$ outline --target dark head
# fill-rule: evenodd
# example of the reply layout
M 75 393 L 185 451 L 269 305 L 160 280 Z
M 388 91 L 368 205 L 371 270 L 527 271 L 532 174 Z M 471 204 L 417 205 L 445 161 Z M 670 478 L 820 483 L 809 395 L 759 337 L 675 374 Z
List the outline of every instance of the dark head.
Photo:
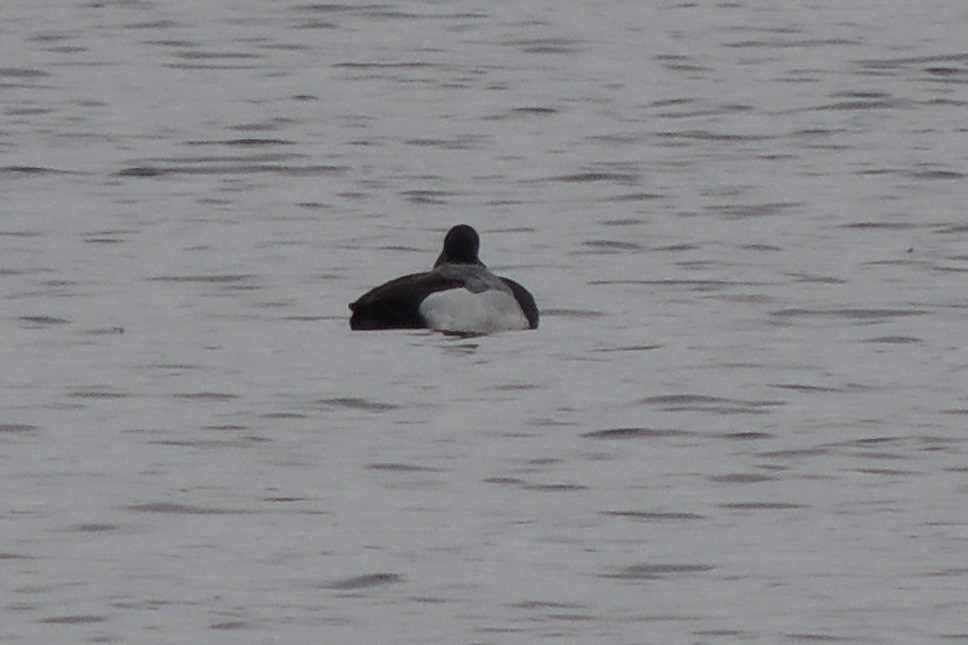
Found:
M 461 224 L 454 227 L 447 233 L 442 251 L 435 262 L 434 267 L 447 263 L 456 264 L 472 264 L 484 266 L 478 258 L 478 254 L 480 243 L 478 234 L 471 226 Z

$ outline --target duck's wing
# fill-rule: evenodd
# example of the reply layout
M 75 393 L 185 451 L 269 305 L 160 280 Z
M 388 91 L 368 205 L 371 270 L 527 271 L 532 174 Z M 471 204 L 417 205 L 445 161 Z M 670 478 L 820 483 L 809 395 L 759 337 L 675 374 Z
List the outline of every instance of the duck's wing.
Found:
M 353 313 L 350 320 L 351 330 L 402 329 L 424 328 L 428 325 L 419 312 L 420 303 L 429 295 L 435 292 L 464 286 L 464 280 L 443 276 L 436 272 L 423 272 L 400 277 L 374 288 L 349 305 Z
M 499 278 L 509 287 L 528 321 L 531 329 L 537 329 L 539 324 L 539 312 L 534 298 L 530 292 L 524 287 L 515 281 L 504 277 Z

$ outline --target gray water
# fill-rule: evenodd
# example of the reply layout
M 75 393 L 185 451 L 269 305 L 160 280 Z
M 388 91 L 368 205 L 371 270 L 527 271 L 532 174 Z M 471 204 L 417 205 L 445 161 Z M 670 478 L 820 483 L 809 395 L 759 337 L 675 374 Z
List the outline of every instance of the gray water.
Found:
M 231 2 L 95 1 L 5 3 L 0 21 L 0 500 L 0 641 L 15 643 L 947 643 L 968 641 L 968 275 L 968 5 L 958 0 L 833 2 L 422 2 L 356 5 L 254 0 Z M 430 268 L 446 229 L 461 221 L 479 228 L 484 262 L 532 290 L 544 314 L 540 330 L 467 339 L 421 331 L 350 333 L 346 304 L 389 277 Z

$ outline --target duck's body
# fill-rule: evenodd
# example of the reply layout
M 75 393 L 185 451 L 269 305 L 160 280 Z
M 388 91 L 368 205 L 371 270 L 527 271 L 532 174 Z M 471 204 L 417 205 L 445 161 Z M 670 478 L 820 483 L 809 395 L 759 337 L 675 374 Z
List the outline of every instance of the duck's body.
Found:
M 533 296 L 522 286 L 513 280 L 493 275 L 478 258 L 479 237 L 472 227 L 460 225 L 451 229 L 446 236 L 443 250 L 431 271 L 403 276 L 372 289 L 349 306 L 353 311 L 349 324 L 353 330 L 366 330 L 427 328 L 450 332 L 480 334 L 511 330 L 537 329 L 539 314 Z

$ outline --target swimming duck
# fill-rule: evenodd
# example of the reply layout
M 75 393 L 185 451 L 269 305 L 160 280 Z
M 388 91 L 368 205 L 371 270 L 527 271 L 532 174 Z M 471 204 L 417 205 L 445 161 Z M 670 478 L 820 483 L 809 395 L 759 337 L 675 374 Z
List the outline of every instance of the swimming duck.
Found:
M 478 234 L 471 226 L 456 225 L 446 234 L 442 250 L 431 271 L 403 276 L 374 288 L 349 305 L 352 312 L 350 324 L 352 330 L 373 330 L 426 328 L 455 333 L 484 334 L 502 331 L 536 329 L 539 321 L 539 313 L 533 295 L 516 281 L 492 274 L 478 257 L 480 242 Z

